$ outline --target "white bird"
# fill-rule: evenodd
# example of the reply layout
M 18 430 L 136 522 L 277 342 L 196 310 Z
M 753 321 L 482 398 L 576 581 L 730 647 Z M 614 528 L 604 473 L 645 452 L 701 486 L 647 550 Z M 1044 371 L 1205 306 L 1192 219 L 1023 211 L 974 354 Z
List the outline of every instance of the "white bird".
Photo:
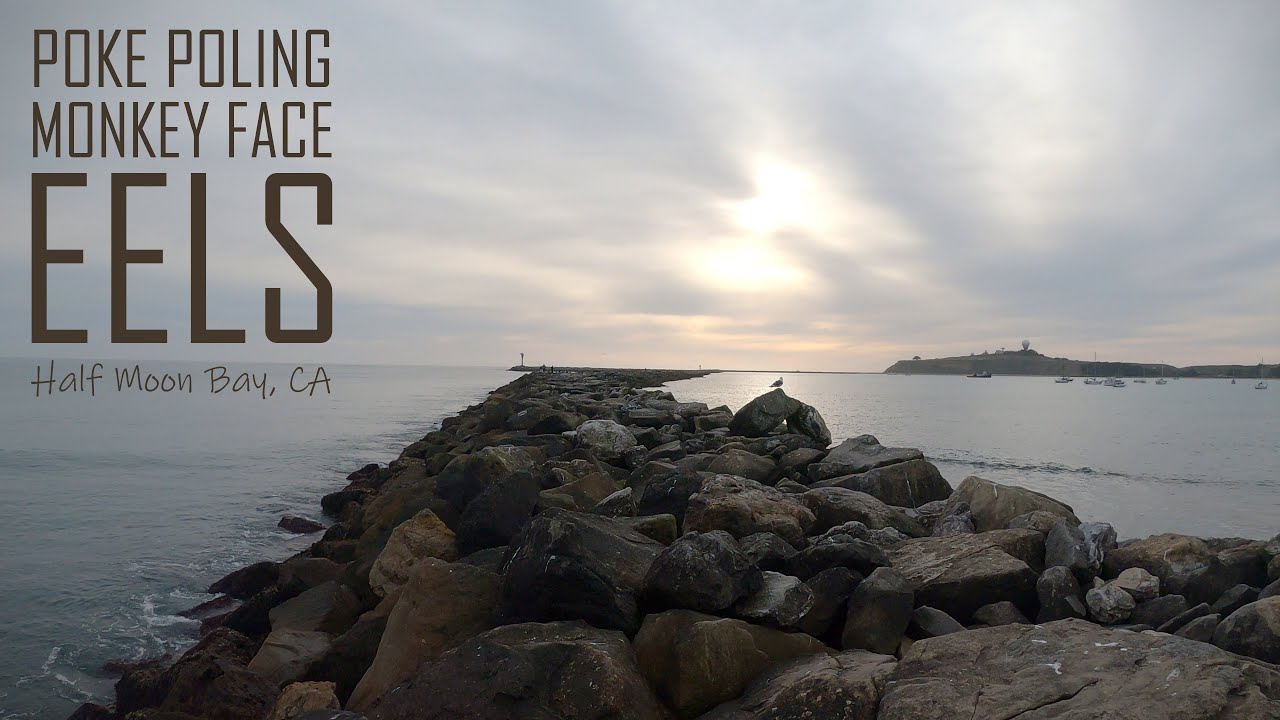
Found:
M 776 381 L 771 384 L 771 387 L 781 387 L 783 384 L 783 378 L 779 377 Z

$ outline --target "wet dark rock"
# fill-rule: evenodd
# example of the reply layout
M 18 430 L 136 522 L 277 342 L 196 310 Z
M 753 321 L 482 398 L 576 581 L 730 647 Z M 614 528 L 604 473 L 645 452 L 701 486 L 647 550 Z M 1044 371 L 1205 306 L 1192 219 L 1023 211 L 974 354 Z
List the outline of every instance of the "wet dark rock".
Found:
M 788 565 L 788 573 L 805 581 L 825 570 L 840 567 L 847 568 L 863 576 L 869 575 L 878 568 L 891 566 L 890 558 L 882 548 L 864 541 L 853 540 L 846 542 L 827 542 L 811 545 L 790 558 Z
M 1084 536 L 1079 528 L 1060 519 L 1050 530 L 1045 539 L 1045 565 L 1050 566 L 1063 566 L 1071 570 L 1079 580 L 1087 582 L 1099 573 L 1100 567 L 1091 564 Z
M 689 505 L 690 498 L 701 489 L 704 480 L 695 473 L 689 472 L 679 472 L 670 475 L 654 478 L 644 484 L 637 506 L 637 514 L 645 515 L 668 514 L 675 516 L 682 524 Z
M 1280 663 L 1280 597 L 1272 597 L 1242 606 L 1221 622 L 1213 632 L 1212 643 L 1226 650 L 1272 663 Z
M 1147 625 L 1153 628 L 1158 628 L 1189 609 L 1188 605 L 1184 597 L 1180 595 L 1164 595 L 1147 601 L 1138 603 L 1130 618 L 1131 623 Z
M 788 396 L 779 388 L 757 397 L 750 401 L 734 414 L 728 426 L 730 434 L 750 437 L 760 437 L 768 434 L 785 421 L 801 407 L 802 403 Z
M 1159 631 L 1165 633 L 1174 633 L 1179 629 L 1188 623 L 1198 618 L 1211 614 L 1211 607 L 1206 603 L 1201 603 L 1178 614 L 1158 627 Z
M 664 545 L 670 545 L 678 538 L 678 526 L 675 516 L 668 514 L 659 514 L 620 518 L 616 519 L 618 522 Z
M 598 627 L 634 633 L 640 622 L 638 599 L 649 567 L 663 550 L 663 545 L 614 520 L 594 515 L 553 509 L 536 517 L 511 543 L 502 586 L 501 616 L 508 622 L 539 622 L 568 619 L 582 619 Z
M 915 604 L 915 595 L 907 578 L 893 568 L 879 568 L 869 575 L 855 589 L 849 599 L 842 639 L 842 647 L 847 650 L 860 649 L 887 655 L 895 653 L 911 619 Z
M 813 487 L 841 487 L 866 493 L 891 506 L 915 508 L 930 502 L 947 500 L 953 489 L 934 465 L 921 457 L 888 465 L 857 474 L 839 476 L 813 483 Z
M 1031 624 L 1029 620 L 1016 605 L 1007 601 L 1003 601 L 989 604 L 975 610 L 973 614 L 973 621 L 987 626 L 996 626 L 1010 624 Z
M 1087 609 L 1083 601 L 1080 586 L 1070 569 L 1062 566 L 1053 566 L 1046 569 L 1037 580 L 1036 588 L 1040 609 L 1037 622 L 1042 623 L 1071 618 L 1086 618 Z
M 847 611 L 847 600 L 863 577 L 846 567 L 835 567 L 823 571 L 808 579 L 806 583 L 812 593 L 813 603 L 798 624 L 800 630 L 819 639 L 828 640 L 834 631 L 834 640 L 838 642 Z
M 810 531 L 820 533 L 847 522 L 854 521 L 861 522 L 870 529 L 892 528 L 909 537 L 922 537 L 928 534 L 920 524 L 897 509 L 887 505 L 869 494 L 840 487 L 828 487 L 810 490 L 802 495 L 805 506 L 814 513 L 815 521 Z
M 761 570 L 776 571 L 781 571 L 785 570 L 789 561 L 797 552 L 794 547 L 774 533 L 762 532 L 745 536 L 739 542 L 741 549 Z
M 322 523 L 306 518 L 293 515 L 283 515 L 277 526 L 294 534 L 306 534 L 323 531 L 325 527 Z
M 453 720 L 460 717 L 481 720 L 522 720 L 528 718 L 612 718 L 618 720 L 662 720 L 668 716 L 638 670 L 636 659 L 622 633 L 594 628 L 580 621 L 508 625 L 485 632 L 417 669 L 413 676 L 367 711 L 368 720 Z
M 707 612 L 724 610 L 761 587 L 762 576 L 760 571 L 731 535 L 722 531 L 710 531 L 705 533 L 691 532 L 677 539 L 661 552 L 650 566 L 644 581 L 644 592 L 647 600 L 660 608 L 685 608 Z
M 456 525 L 456 541 L 459 554 L 469 554 L 483 549 L 507 545 L 516 534 L 528 523 L 533 514 L 538 502 L 541 485 L 531 473 L 522 471 L 508 474 L 495 481 L 467 504 Z
M 931 535 L 935 537 L 949 537 L 976 534 L 976 527 L 972 512 L 967 503 L 956 503 L 944 506 L 942 512 L 933 525 Z
M 823 418 L 816 408 L 801 402 L 798 407 L 786 420 L 787 427 L 790 432 L 806 436 L 825 446 L 832 442 L 832 436 Z
M 814 595 L 808 585 L 793 576 L 772 572 L 762 572 L 762 581 L 757 588 L 738 601 L 732 610 L 735 616 L 757 623 L 782 628 L 798 628 L 802 620 L 814 605 Z
M 1210 614 L 1195 619 L 1178 629 L 1174 634 L 1184 638 L 1207 643 L 1211 642 L 1215 631 L 1221 620 L 1221 616 L 1217 614 Z
M 925 639 L 958 632 L 963 632 L 966 628 L 945 612 L 926 606 L 915 608 L 907 631 L 913 639 Z
M 213 583 L 206 591 L 210 594 L 225 594 L 240 600 L 246 600 L 274 584 L 279 578 L 280 573 L 279 564 L 271 561 L 261 561 L 232 572 L 223 578 Z
M 475 452 L 457 457 L 446 466 L 436 479 L 436 493 L 460 512 L 486 489 L 512 473 L 522 471 L 531 472 L 545 458 L 541 452 L 535 449 L 506 445 L 486 447 Z

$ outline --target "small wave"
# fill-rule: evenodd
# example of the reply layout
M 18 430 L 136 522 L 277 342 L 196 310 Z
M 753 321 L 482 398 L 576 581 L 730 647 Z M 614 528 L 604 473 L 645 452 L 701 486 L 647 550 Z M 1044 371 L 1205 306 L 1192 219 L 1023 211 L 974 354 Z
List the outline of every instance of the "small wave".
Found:
M 933 457 L 939 462 L 971 468 L 978 471 L 987 470 L 1001 472 L 1022 473 L 1070 477 L 1088 477 L 1111 478 L 1139 482 L 1181 485 L 1196 485 L 1208 482 L 1224 485 L 1236 485 L 1235 481 L 1197 476 L 1167 476 L 1099 469 L 1088 466 L 1077 467 L 1057 462 L 1039 462 L 1002 458 L 976 456 L 963 451 L 942 450 L 933 452 Z

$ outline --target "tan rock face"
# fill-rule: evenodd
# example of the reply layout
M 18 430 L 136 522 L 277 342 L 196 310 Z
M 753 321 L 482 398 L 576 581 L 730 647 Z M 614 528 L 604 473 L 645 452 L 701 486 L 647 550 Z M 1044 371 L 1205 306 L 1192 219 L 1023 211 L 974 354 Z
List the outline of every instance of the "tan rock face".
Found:
M 266 720 L 291 720 L 313 710 L 339 710 L 340 705 L 334 691 L 336 686 L 330 682 L 297 682 L 284 687 Z
M 1007 528 L 1012 520 L 1027 513 L 1039 510 L 1059 516 L 1071 524 L 1079 526 L 1080 522 L 1068 505 L 1040 493 L 1014 485 L 1004 485 L 971 475 L 959 485 L 948 500 L 948 509 L 958 503 L 963 502 L 969 504 L 974 520 L 975 527 L 978 532 Z
M 719 618 L 687 610 L 674 610 L 646 617 L 634 642 L 636 657 L 642 673 L 669 707 L 681 718 L 691 718 L 740 695 L 757 676 L 773 663 L 816 653 L 831 653 L 831 649 L 810 636 L 765 628 L 734 619 Z
M 948 635 L 915 643 L 889 678 L 879 712 L 878 720 L 952 720 L 956 718 L 1126 718 L 1130 720 L 1208 720 L 1212 719 L 1255 720 L 1280 717 L 1280 669 L 1229 654 L 1208 644 L 1152 632 L 1138 633 L 1109 629 L 1079 620 L 1064 620 L 1036 626 L 1009 625 Z
M 428 558 L 418 562 L 409 581 L 400 590 L 400 598 L 390 613 L 374 661 L 357 686 L 348 702 L 348 708 L 364 709 L 415 671 L 422 663 L 433 660 L 468 639 L 493 627 L 496 608 L 499 600 L 500 579 L 497 575 L 473 566 Z
M 371 588 L 380 596 L 385 596 L 388 591 L 404 584 L 408 579 L 416 563 L 425 558 L 435 558 L 450 562 L 458 558 L 454 533 L 431 510 L 423 510 L 395 528 L 382 551 L 373 564 L 369 579 Z
M 699 720 L 775 720 L 779 718 L 826 718 L 844 720 L 874 720 L 886 681 L 897 664 L 892 657 L 855 650 L 833 655 L 820 654 L 807 656 L 775 665 L 758 677 L 741 697 L 723 704 L 703 716 Z
M 977 608 L 992 602 L 1009 601 L 1029 612 L 1035 607 L 1037 575 L 1024 560 L 1013 556 L 1009 551 L 1019 552 L 1022 544 L 1032 545 L 1040 534 L 1029 530 L 1008 530 L 998 532 L 935 538 L 908 539 L 887 551 L 893 567 L 904 575 L 915 591 L 917 603 L 939 609 L 965 623 Z

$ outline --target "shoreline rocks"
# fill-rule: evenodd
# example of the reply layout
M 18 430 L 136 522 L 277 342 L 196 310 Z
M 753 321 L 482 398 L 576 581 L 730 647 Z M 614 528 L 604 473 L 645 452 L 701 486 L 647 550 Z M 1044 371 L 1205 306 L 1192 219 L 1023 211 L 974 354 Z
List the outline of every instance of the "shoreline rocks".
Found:
M 867 433 L 834 444 L 820 412 L 777 388 L 738 409 L 680 402 L 656 385 L 701 374 L 670 371 L 574 370 L 524 374 L 413 443 L 388 465 L 365 464 L 320 503 L 333 525 L 289 521 L 287 529 L 321 533 L 310 547 L 287 561 L 254 563 L 210 585 L 214 598 L 187 613 L 202 622 L 202 639 L 179 658 L 120 668 L 115 708 L 86 704 L 73 717 L 115 720 L 156 718 L 333 719 L 604 717 L 641 720 L 761 720 L 802 716 L 864 719 L 1065 716 L 1161 717 L 1172 696 L 1185 718 L 1280 717 L 1280 644 L 1280 538 L 1267 542 L 1165 534 L 1118 543 L 1111 525 L 1081 521 L 1069 505 L 1027 488 L 971 476 L 954 488 L 918 449 L 890 447 Z

